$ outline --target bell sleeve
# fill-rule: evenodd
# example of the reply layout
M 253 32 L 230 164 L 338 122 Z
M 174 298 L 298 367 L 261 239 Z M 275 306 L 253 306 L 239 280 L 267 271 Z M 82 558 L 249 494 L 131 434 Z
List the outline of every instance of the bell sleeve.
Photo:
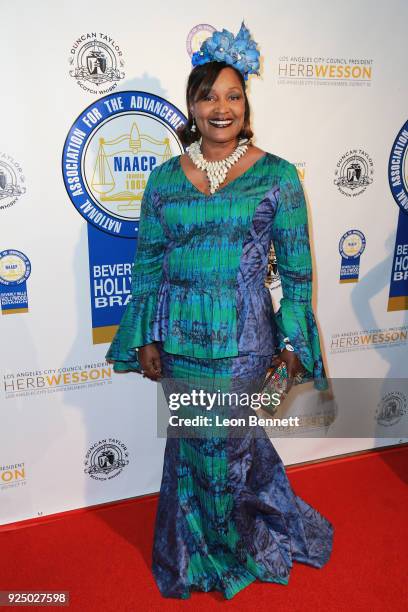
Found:
M 142 200 L 137 245 L 132 271 L 131 284 L 131 298 L 126 307 L 116 334 L 106 355 L 106 361 L 113 363 L 115 372 L 122 372 L 135 371 L 140 373 L 142 369 L 138 357 L 137 348 L 155 341 L 152 330 L 157 306 L 158 292 L 163 272 L 162 268 L 166 244 L 166 240 L 156 207 L 158 195 L 154 185 L 156 168 L 151 173 Z
M 328 388 L 323 364 L 318 331 L 311 303 L 312 295 L 312 265 L 309 238 L 306 202 L 296 168 L 293 164 L 288 163 L 280 182 L 280 196 L 273 224 L 272 239 L 274 245 L 281 282 L 283 296 L 280 303 L 280 307 L 275 316 L 278 329 L 279 349 L 285 348 L 284 339 L 289 340 L 307 372 L 306 380 L 314 379 L 314 387 L 321 389 Z

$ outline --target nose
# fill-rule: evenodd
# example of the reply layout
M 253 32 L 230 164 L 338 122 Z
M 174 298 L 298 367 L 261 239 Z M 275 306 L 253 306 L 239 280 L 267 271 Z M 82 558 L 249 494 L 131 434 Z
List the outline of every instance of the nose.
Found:
M 221 114 L 226 114 L 229 110 L 229 103 L 228 99 L 219 97 L 217 103 L 215 107 L 215 110 Z

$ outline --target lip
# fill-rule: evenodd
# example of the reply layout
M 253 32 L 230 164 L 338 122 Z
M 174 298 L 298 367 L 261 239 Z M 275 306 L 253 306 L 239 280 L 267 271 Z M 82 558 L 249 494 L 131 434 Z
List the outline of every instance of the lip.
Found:
M 232 125 L 233 121 L 232 119 L 209 119 L 208 121 L 211 126 L 216 128 L 219 129 L 224 129 L 229 127 Z

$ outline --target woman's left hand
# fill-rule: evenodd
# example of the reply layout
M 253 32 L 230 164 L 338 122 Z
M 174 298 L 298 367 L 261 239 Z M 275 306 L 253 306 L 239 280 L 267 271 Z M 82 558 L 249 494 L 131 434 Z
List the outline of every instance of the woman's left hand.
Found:
M 303 374 L 305 370 L 300 360 L 295 352 L 285 349 L 278 355 L 274 356 L 272 361 L 272 365 L 276 367 L 282 362 L 285 362 L 287 368 L 288 376 L 288 380 L 287 391 L 288 393 L 293 384 L 293 381 L 297 374 Z

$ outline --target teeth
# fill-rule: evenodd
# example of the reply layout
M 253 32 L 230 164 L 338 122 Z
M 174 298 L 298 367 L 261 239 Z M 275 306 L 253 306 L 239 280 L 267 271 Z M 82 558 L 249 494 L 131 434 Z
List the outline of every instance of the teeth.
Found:
M 209 122 L 213 125 L 217 126 L 218 127 L 224 127 L 229 125 L 232 124 L 232 120 L 223 120 L 225 121 L 219 120 L 210 120 Z

